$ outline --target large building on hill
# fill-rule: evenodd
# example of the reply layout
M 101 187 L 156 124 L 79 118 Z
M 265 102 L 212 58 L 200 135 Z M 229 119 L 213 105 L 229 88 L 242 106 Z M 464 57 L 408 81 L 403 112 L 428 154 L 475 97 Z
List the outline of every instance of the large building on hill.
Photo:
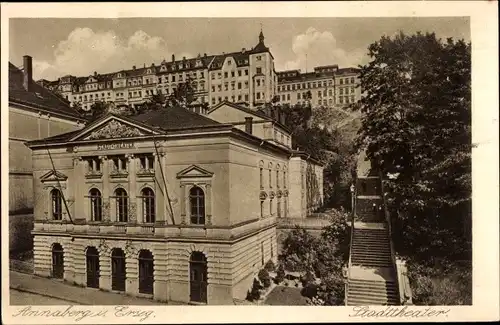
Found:
M 34 201 L 39 198 L 33 196 L 33 175 L 31 151 L 25 146 L 24 142 L 43 138 L 82 128 L 86 120 L 64 100 L 45 88 L 35 83 L 32 78 L 32 58 L 24 55 L 23 62 L 23 70 L 9 62 L 8 79 L 9 84 L 8 103 L 9 137 L 9 182 L 10 250 L 15 251 L 30 248 L 31 239 L 29 233 L 32 224 L 29 215 L 33 211 Z
M 85 110 L 89 110 L 93 103 L 98 101 L 113 102 L 118 106 L 123 105 L 135 106 L 143 103 L 154 94 L 170 95 L 182 83 L 191 80 L 195 92 L 193 104 L 206 104 L 210 106 L 226 101 L 237 103 L 246 103 L 250 106 L 258 106 L 271 101 L 277 91 L 277 77 L 274 65 L 274 58 L 264 41 L 264 36 L 261 30 L 257 45 L 250 49 L 244 48 L 237 52 L 224 53 L 214 55 L 200 54 L 195 58 L 177 58 L 173 55 L 170 61 L 164 60 L 158 64 L 140 67 L 103 74 L 95 72 L 91 75 L 78 77 L 69 75 L 62 77 L 56 82 L 44 80 L 39 80 L 40 84 L 56 89 L 65 98 L 73 104 L 77 103 Z M 194 105 L 201 114 L 202 105 Z
M 265 110 L 252 109 L 224 101 L 212 107 L 206 117 L 175 106 L 127 117 L 110 114 L 101 117 L 80 130 L 28 143 L 33 153 L 34 183 L 35 196 L 43 198 L 35 203 L 34 248 L 34 265 L 36 274 L 64 279 L 84 286 L 148 297 L 163 301 L 176 301 L 206 304 L 233 304 L 233 298 L 244 299 L 258 271 L 270 260 L 277 261 L 277 219 L 287 217 L 304 218 L 312 211 L 321 206 L 323 198 L 322 179 L 323 167 L 309 155 L 293 150 L 289 131 L 283 124 L 283 113 L 269 108 Z M 56 168 L 51 167 L 49 151 Z
M 280 104 L 290 104 L 288 105 L 304 104 L 309 101 L 313 107 L 319 106 L 332 107 L 343 107 L 355 102 L 361 98 L 361 90 L 359 86 L 359 69 L 353 68 L 339 68 L 337 64 L 328 66 L 315 67 L 313 72 L 309 72 L 303 73 L 299 70 L 291 70 L 278 72 L 278 95 Z

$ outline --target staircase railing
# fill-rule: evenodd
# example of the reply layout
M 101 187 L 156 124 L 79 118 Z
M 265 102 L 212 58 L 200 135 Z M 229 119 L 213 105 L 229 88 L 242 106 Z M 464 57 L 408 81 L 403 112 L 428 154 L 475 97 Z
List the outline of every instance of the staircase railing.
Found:
M 400 305 L 412 305 L 412 295 L 409 280 L 404 262 L 397 258 L 395 252 L 392 236 L 392 227 L 391 216 L 388 209 L 386 200 L 385 191 L 382 172 L 379 169 L 379 178 L 381 186 L 381 194 L 383 202 L 383 208 L 388 229 L 390 245 L 391 258 L 391 262 L 395 271 L 397 275 L 396 279 L 397 283 L 400 300 Z
M 348 287 L 348 279 L 350 278 L 351 266 L 352 246 L 353 246 L 354 224 L 355 217 L 356 211 L 356 186 L 353 185 L 353 187 L 351 187 L 352 203 L 351 219 L 350 222 L 351 223 L 350 228 L 349 254 L 348 262 L 347 277 L 345 281 L 345 296 L 344 300 L 346 307 L 347 305 Z

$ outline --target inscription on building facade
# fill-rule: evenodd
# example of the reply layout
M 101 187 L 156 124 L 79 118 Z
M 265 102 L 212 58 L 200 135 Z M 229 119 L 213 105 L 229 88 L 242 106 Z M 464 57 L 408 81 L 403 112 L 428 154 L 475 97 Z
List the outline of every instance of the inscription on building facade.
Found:
M 123 149 L 128 149 L 135 148 L 135 147 L 134 143 L 118 142 L 120 143 L 110 143 L 98 144 L 97 146 L 97 150 L 104 150 Z

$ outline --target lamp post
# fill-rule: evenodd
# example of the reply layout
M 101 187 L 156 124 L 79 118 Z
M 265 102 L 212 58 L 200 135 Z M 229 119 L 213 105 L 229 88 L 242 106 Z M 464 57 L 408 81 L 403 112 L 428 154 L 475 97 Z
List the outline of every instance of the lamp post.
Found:
M 351 207 L 352 213 L 354 216 L 355 212 L 355 188 L 354 184 L 351 184 L 350 188 L 351 196 Z

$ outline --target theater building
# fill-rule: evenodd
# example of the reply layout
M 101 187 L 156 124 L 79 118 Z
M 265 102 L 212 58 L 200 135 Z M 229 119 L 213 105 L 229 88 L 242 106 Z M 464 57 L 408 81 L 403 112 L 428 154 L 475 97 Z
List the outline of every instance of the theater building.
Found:
M 218 109 L 225 110 L 236 119 L 230 121 L 215 117 L 210 118 L 179 108 L 169 108 L 127 117 L 109 114 L 91 123 L 81 130 L 27 143 L 33 152 L 34 195 L 43 198 L 34 204 L 34 265 L 36 274 L 61 279 L 84 286 L 148 297 L 161 301 L 173 301 L 207 304 L 233 304 L 233 298 L 244 299 L 256 275 L 268 260 L 277 261 L 276 219 L 290 215 L 291 195 L 307 195 L 311 193 L 290 175 L 300 173 L 302 164 L 314 165 L 313 170 L 320 175 L 323 168 L 282 141 L 274 141 L 259 133 L 257 119 L 261 118 L 275 130 L 290 136 L 277 118 L 261 112 L 243 111 L 238 106 L 222 104 Z M 321 205 L 322 184 L 315 184 L 314 205 Z M 297 217 L 304 217 L 311 206 L 294 208 Z M 236 125 L 241 119 L 245 122 L 241 128 Z M 320 180 L 318 174 L 313 179 Z

